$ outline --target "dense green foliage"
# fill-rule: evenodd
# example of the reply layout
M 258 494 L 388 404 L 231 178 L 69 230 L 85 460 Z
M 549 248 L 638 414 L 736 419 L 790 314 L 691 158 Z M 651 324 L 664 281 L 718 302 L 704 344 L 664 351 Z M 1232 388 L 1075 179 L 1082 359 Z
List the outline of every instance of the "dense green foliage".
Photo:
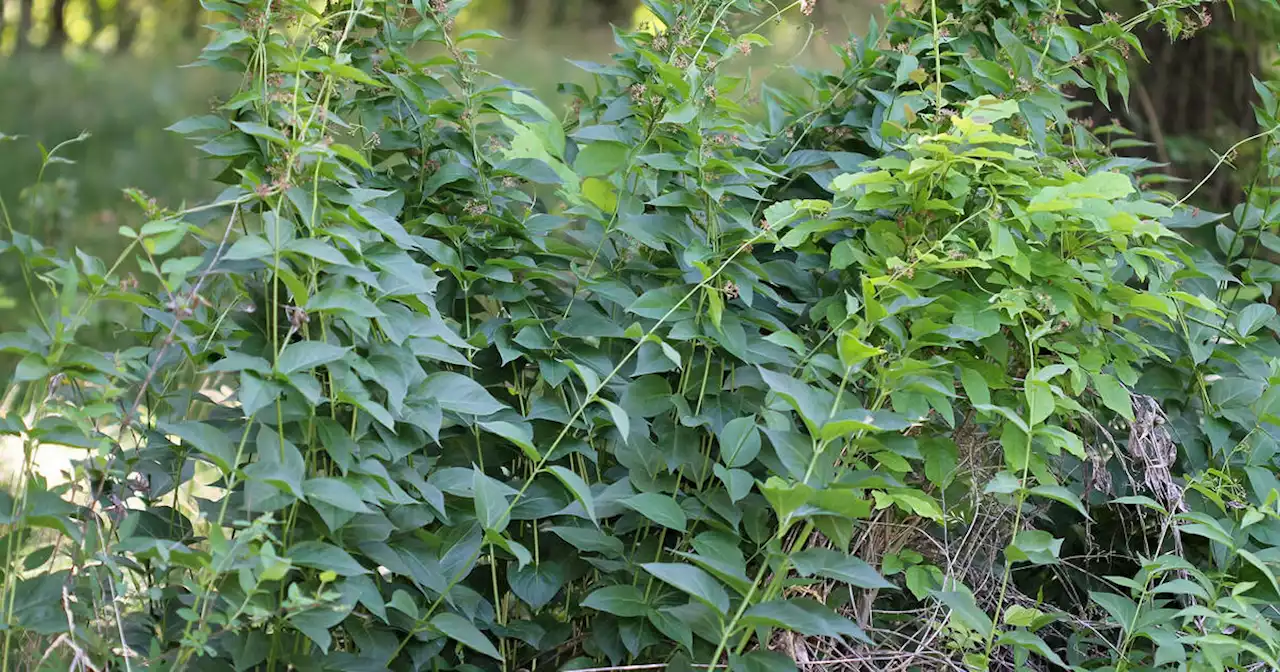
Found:
M 592 85 L 565 85 L 574 105 L 561 112 L 479 67 L 471 47 L 497 34 L 453 28 L 464 2 L 352 0 L 319 11 L 304 2 L 205 1 L 225 16 L 200 61 L 244 75 L 241 89 L 218 110 L 174 125 L 223 166 L 221 196 L 198 207 L 172 211 L 137 195 L 149 223 L 120 231 L 128 248 L 115 262 L 57 254 L 9 222 L 5 253 L 42 300 L 38 325 L 0 337 L 0 349 L 18 358 L 1 430 L 23 449 L 22 479 L 3 501 L 2 669 L 273 670 L 563 669 L 646 663 L 777 671 L 818 663 L 911 669 L 1248 670 L 1276 668 L 1280 495 L 1276 474 L 1280 361 L 1275 310 L 1248 297 L 1269 294 L 1277 266 L 1253 259 L 1276 243 L 1268 166 L 1231 217 L 1193 210 L 1150 186 L 1147 162 L 1122 158 L 1069 114 L 1068 84 L 1123 101 L 1134 27 L 1158 23 L 1175 37 L 1194 21 L 1197 0 L 1168 0 L 1127 18 L 1093 14 L 1066 2 L 891 4 L 887 21 L 841 48 L 836 71 L 799 70 L 804 90 L 776 89 L 738 73 L 732 62 L 768 45 L 759 32 L 782 13 L 812 11 L 812 0 L 776 7 L 744 0 L 647 1 L 662 25 L 618 35 L 612 64 L 580 63 Z M 53 448 L 77 455 L 72 474 L 49 480 L 36 467 Z M 1187 244 L 1179 232 L 1214 226 L 1222 254 Z M 1275 129 L 1275 94 L 1260 82 L 1259 123 Z M 112 322 L 110 351 L 84 335 L 104 320 Z

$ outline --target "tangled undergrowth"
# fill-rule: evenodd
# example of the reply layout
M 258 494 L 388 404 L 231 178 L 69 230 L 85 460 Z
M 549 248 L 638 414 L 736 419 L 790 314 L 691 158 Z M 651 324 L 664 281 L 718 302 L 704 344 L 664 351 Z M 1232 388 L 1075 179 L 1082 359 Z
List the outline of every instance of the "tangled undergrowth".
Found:
M 811 0 L 782 7 L 742 0 L 647 0 L 661 24 L 618 36 L 612 64 L 581 63 L 594 87 L 564 86 L 574 105 L 557 111 L 477 65 L 473 46 L 498 35 L 452 27 L 462 2 L 204 0 L 223 17 L 201 63 L 243 73 L 242 90 L 210 113 L 174 124 L 224 167 L 225 192 L 211 203 L 171 210 L 133 193 L 149 219 L 113 263 L 44 247 L 9 220 L 5 251 L 42 307 L 38 325 L 0 337 L 0 349 L 17 357 L 1 429 L 22 446 L 21 479 L 2 503 L 2 669 L 155 670 L 475 670 L 729 668 L 736 670 L 1257 670 L 1277 668 L 1280 540 L 1276 454 L 1280 322 L 1265 301 L 1279 270 L 1257 253 L 1277 246 L 1269 165 L 1229 216 L 1197 211 L 1158 188 L 1155 165 L 1110 154 L 1124 129 L 1088 128 L 1072 119 L 1071 87 L 1123 103 L 1135 27 L 1161 23 L 1174 38 L 1195 26 L 1196 0 L 1164 0 L 1131 17 L 1106 16 L 1067 1 L 890 3 L 887 20 L 843 47 L 838 71 L 797 70 L 784 86 L 734 67 L 736 57 L 769 46 L 756 31 Z M 80 457 L 61 479 L 40 475 L 41 453 L 57 446 Z M 1218 251 L 1191 247 L 1178 232 L 1216 226 Z M 1274 86 L 1258 83 L 1260 123 L 1276 129 Z M 105 318 L 109 343 L 81 336 Z M 1255 138 L 1274 157 L 1271 132 Z

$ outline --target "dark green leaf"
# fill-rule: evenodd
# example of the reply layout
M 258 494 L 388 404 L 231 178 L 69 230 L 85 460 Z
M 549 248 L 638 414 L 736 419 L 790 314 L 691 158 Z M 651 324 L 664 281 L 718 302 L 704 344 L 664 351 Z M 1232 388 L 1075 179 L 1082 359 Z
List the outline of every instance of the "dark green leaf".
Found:
M 341 576 L 354 576 L 370 573 L 346 551 L 334 545 L 318 541 L 304 541 L 290 547 L 285 555 L 293 564 L 325 571 L 332 571 Z
M 456 614 L 444 612 L 432 617 L 430 624 L 437 631 L 444 635 L 461 643 L 469 648 L 498 660 L 503 659 L 496 648 L 472 622 Z
M 855 557 L 832 550 L 821 548 L 812 548 L 790 556 L 798 572 L 805 577 L 816 575 L 840 581 L 856 587 L 868 589 L 883 589 L 894 588 L 894 585 L 884 579 L 867 563 Z
M 507 408 L 495 399 L 489 392 L 473 380 L 460 374 L 449 372 L 440 372 L 428 376 L 419 389 L 419 393 L 426 398 L 435 400 L 444 410 L 473 415 L 489 415 Z
M 684 532 L 687 524 L 687 516 L 671 496 L 655 493 L 643 493 L 619 500 L 621 504 L 641 514 L 650 520 L 662 526 Z
M 615 585 L 597 589 L 582 600 L 582 606 L 623 617 L 637 617 L 644 616 L 648 611 L 648 607 L 645 602 L 643 593 L 633 585 Z
M 871 643 L 861 628 L 823 605 L 808 599 L 790 599 L 769 601 L 752 606 L 743 615 L 741 622 L 745 625 L 753 627 L 775 627 L 809 636 L 841 638 L 845 635 L 867 643 Z
M 646 572 L 701 601 L 716 610 L 723 615 L 727 614 L 729 607 L 728 595 L 720 584 L 711 574 L 696 566 L 677 563 L 647 563 L 642 566 Z

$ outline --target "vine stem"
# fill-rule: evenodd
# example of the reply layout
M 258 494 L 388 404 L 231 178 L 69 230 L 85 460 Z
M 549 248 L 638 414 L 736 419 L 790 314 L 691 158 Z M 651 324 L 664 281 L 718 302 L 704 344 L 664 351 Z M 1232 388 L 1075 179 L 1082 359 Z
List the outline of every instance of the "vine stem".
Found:
M 1184 205 L 1201 188 L 1210 180 L 1220 167 L 1226 163 L 1234 154 L 1237 149 L 1255 140 L 1270 136 L 1280 129 L 1280 125 L 1275 125 L 1265 130 L 1245 138 L 1230 146 L 1221 156 L 1209 172 L 1185 195 L 1173 204 L 1174 208 Z
M 1011 530 L 1011 543 L 1016 536 L 1022 522 L 1022 510 L 1027 495 L 1026 480 L 1028 476 L 1032 446 L 1032 436 L 1036 423 L 1030 422 L 1033 412 L 1028 401 L 1028 420 L 1024 446 L 1024 457 L 1019 482 L 1019 488 L 1014 500 L 1015 515 Z M 995 619 L 987 636 L 984 649 L 984 659 L 989 661 L 994 644 L 996 633 L 999 629 L 999 624 L 1012 572 L 1012 562 L 1006 554 L 1003 573 L 994 612 Z M 1034 376 L 1036 368 L 1035 342 L 1024 321 L 1023 330 L 1028 342 L 1028 371 L 1025 378 L 1029 380 Z
M 943 96 L 943 89 L 940 52 L 940 32 L 938 18 L 937 0 L 930 0 L 933 44 L 933 51 L 935 70 L 936 91 L 935 92 L 935 104 L 938 111 L 942 110 L 945 104 L 945 100 Z

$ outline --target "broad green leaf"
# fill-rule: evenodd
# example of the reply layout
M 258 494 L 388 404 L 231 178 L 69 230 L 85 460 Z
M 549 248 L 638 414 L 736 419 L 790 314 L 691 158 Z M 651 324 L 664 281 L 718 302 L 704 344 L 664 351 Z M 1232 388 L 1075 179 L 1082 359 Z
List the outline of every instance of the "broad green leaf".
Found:
M 813 548 L 790 555 L 791 560 L 800 574 L 805 577 L 816 575 L 840 581 L 853 586 L 868 589 L 891 589 L 895 586 L 881 577 L 869 564 L 855 557 L 833 550 L 821 548 Z
M 208 424 L 193 422 L 183 423 L 162 423 L 159 428 L 165 433 L 175 435 L 204 455 L 216 466 L 225 473 L 229 473 L 236 466 L 236 449 L 231 440 L 220 430 Z
M 318 341 L 303 341 L 286 346 L 280 355 L 275 370 L 287 375 L 300 371 L 313 369 L 319 366 L 342 359 L 350 352 L 350 348 L 341 347 Z
M 289 547 L 282 555 L 287 558 L 295 565 L 333 572 L 340 576 L 354 576 L 370 573 L 345 550 L 331 544 L 319 541 L 305 541 Z
M 1221 408 L 1227 408 L 1249 406 L 1259 399 L 1266 390 L 1266 384 L 1262 381 L 1241 377 L 1225 377 L 1213 382 L 1209 389 L 1211 402 Z
M 729 469 L 720 464 L 714 464 L 712 470 L 725 486 L 732 501 L 736 503 L 744 498 L 750 493 L 755 481 L 749 472 L 741 469 Z
M 832 408 L 833 399 L 831 394 L 802 382 L 790 376 L 774 372 L 760 367 L 758 371 L 771 392 L 778 395 L 794 408 L 808 427 L 811 433 L 817 434 L 821 426 L 825 423 Z
M 594 499 L 589 486 L 578 474 L 562 466 L 554 465 L 548 468 L 566 487 L 582 505 L 592 521 L 596 522 Z
M 759 489 L 774 510 L 778 518 L 785 521 L 790 519 L 793 514 L 811 501 L 815 495 L 815 489 L 803 483 L 790 483 L 776 476 L 771 476 L 763 483 L 759 484 Z
M 896 503 L 902 510 L 939 522 L 943 520 L 942 510 L 934 499 L 922 491 L 914 488 L 891 488 L 884 491 L 873 491 L 877 509 L 882 509 Z
M 1007 645 L 1025 649 L 1045 658 L 1059 667 L 1068 668 L 1066 664 L 1040 637 L 1033 633 L 1021 628 L 1002 632 L 998 640 L 999 644 Z
M 582 527 L 554 526 L 546 529 L 581 551 L 599 553 L 611 557 L 621 557 L 623 553 L 623 545 L 620 540 L 594 527 Z
M 745 625 L 753 627 L 774 627 L 810 636 L 839 638 L 848 636 L 869 644 L 871 641 L 859 627 L 847 619 L 838 615 L 822 604 L 806 599 L 791 599 L 787 600 L 775 600 L 754 605 L 744 613 L 741 622 Z
M 275 252 L 267 241 L 256 235 L 247 235 L 238 239 L 224 254 L 223 259 L 227 261 L 239 261 L 265 259 L 269 260 Z
M 930 482 L 944 488 L 950 485 L 957 476 L 956 468 L 959 458 L 959 453 L 955 442 L 949 439 L 944 438 L 940 439 L 919 441 L 919 448 L 925 459 L 925 474 Z
M 1265 578 L 1267 578 L 1273 590 L 1276 594 L 1280 594 L 1280 584 L 1270 566 L 1255 554 L 1245 549 L 1236 549 L 1236 553 L 1250 564 L 1261 572 Z
M 533 444 L 533 430 L 530 424 L 505 421 L 484 421 L 477 423 L 480 428 L 488 432 L 507 439 L 518 446 L 527 458 L 535 463 L 541 462 L 542 456 Z
M 719 434 L 720 457 L 723 464 L 730 468 L 739 468 L 749 465 L 759 453 L 762 443 L 761 437 L 753 416 L 730 419 Z
M 868 345 L 860 340 L 850 331 L 840 333 L 838 352 L 842 365 L 847 368 L 851 368 L 870 358 L 885 352 L 880 348 Z
M 1057 562 L 1063 541 L 1042 530 L 1022 530 L 1015 535 L 1013 540 L 1006 549 L 1006 557 L 1014 562 L 1029 561 L 1036 565 L 1052 564 Z
M 442 612 L 433 616 L 430 622 L 432 628 L 444 635 L 478 652 L 498 660 L 503 659 L 495 647 L 471 621 L 451 612 Z
M 298 498 L 304 498 L 303 483 L 306 477 L 306 463 L 300 451 L 294 444 L 266 426 L 262 426 L 257 437 L 257 460 L 243 468 L 245 475 L 251 480 L 260 481 Z
M 982 636 L 987 636 L 995 627 L 990 617 L 978 607 L 971 593 L 958 591 L 938 591 L 932 594 L 950 609 L 953 617 L 966 627 Z
M 620 170 L 626 162 L 630 148 L 622 143 L 606 141 L 596 141 L 581 147 L 573 165 L 575 172 L 583 178 L 610 175 Z
M 564 563 L 543 559 L 540 563 L 527 565 L 520 568 L 508 571 L 507 576 L 511 591 L 533 609 L 540 609 L 551 601 L 564 585 L 566 579 L 564 569 Z
M 1024 392 L 1028 407 L 1028 425 L 1035 426 L 1041 423 L 1051 415 L 1054 410 L 1055 404 L 1053 393 L 1048 383 L 1037 380 L 1029 380 L 1025 382 Z
M 740 655 L 730 652 L 728 669 L 732 672 L 797 672 L 799 668 L 796 660 L 778 651 L 762 650 L 756 650 Z
M 657 493 L 643 493 L 620 499 L 619 503 L 639 513 L 654 522 L 665 527 L 679 531 L 684 533 L 687 523 L 687 516 L 681 508 L 671 496 Z
M 1090 517 L 1084 505 L 1079 497 L 1065 487 L 1057 485 L 1039 485 L 1029 490 L 1027 494 L 1043 497 L 1057 501 L 1067 505 L 1073 508 L 1086 518 Z
M 671 108 L 662 118 L 659 123 L 686 124 L 690 122 L 697 116 L 698 108 L 694 102 L 688 102 Z
M 581 602 L 582 606 L 622 617 L 638 617 L 646 615 L 649 608 L 640 589 L 629 584 L 611 586 L 600 588 L 588 595 Z
M 963 368 L 961 371 L 961 378 L 963 387 L 966 395 L 972 404 L 977 405 L 990 405 L 990 393 L 988 385 L 984 377 L 977 370 L 969 368 Z
M 1276 314 L 1276 309 L 1266 303 L 1253 303 L 1241 310 L 1236 319 L 1236 327 L 1240 334 L 1248 336 L 1274 318 Z
M 438 372 L 427 377 L 418 390 L 423 397 L 434 400 L 442 409 L 458 413 L 476 415 L 489 415 L 508 408 L 496 400 L 485 388 L 466 376 L 450 372 Z
M 1093 374 L 1092 379 L 1095 387 L 1105 406 L 1130 421 L 1134 421 L 1134 413 L 1130 393 L 1116 378 L 1108 374 Z
M 364 502 L 355 488 L 343 481 L 335 478 L 322 477 L 307 480 L 303 484 L 303 492 L 310 501 L 319 501 L 342 510 L 357 513 L 368 513 L 372 511 Z
M 484 529 L 500 533 L 506 528 L 510 519 L 508 511 L 509 504 L 506 493 L 506 489 L 498 482 L 485 474 L 476 467 L 473 471 L 473 480 L 472 484 L 476 517 Z
M 625 409 L 615 403 L 602 398 L 596 400 L 606 407 L 624 443 L 626 443 L 630 433 L 630 418 Z
M 648 563 L 642 565 L 645 571 L 662 581 L 688 594 L 715 609 L 722 615 L 726 615 L 729 609 L 729 598 L 723 587 L 711 574 L 696 566 L 677 563 Z
M 1113 618 L 1113 622 L 1127 633 L 1135 621 L 1138 609 L 1138 605 L 1130 598 L 1113 593 L 1092 592 L 1088 593 L 1092 600 L 1104 608 Z

